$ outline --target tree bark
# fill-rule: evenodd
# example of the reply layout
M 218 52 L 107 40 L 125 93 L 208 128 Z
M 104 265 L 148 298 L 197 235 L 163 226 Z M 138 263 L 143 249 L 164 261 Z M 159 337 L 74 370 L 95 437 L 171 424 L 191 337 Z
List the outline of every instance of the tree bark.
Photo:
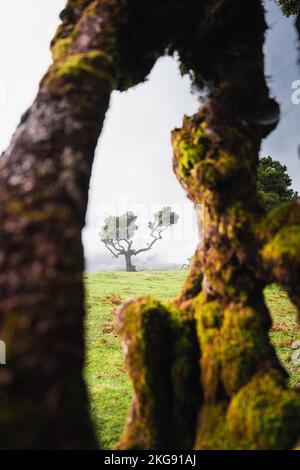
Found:
M 0 336 L 7 344 L 7 365 L 0 370 L 0 398 L 2 409 L 0 417 L 0 447 L 7 449 L 69 449 L 84 449 L 97 447 L 96 439 L 89 415 L 87 394 L 82 375 L 84 356 L 83 322 L 84 318 L 84 296 L 82 276 L 84 266 L 80 231 L 84 225 L 90 175 L 94 152 L 108 105 L 111 91 L 116 87 L 117 71 L 112 59 L 115 54 L 116 40 L 118 29 L 124 20 L 123 2 L 115 2 L 113 9 L 108 1 L 81 1 L 71 0 L 62 14 L 63 22 L 52 44 L 55 60 L 42 81 L 36 100 L 24 115 L 8 149 L 4 155 L 6 163 L 0 174 L 0 217 L 1 221 L 0 248 Z
M 191 71 L 196 87 L 210 82 L 212 91 L 206 103 L 194 117 L 185 119 L 183 128 L 173 132 L 174 170 L 188 195 L 195 203 L 204 203 L 206 210 L 205 243 L 196 253 L 187 282 L 175 303 L 165 304 L 148 297 L 132 300 L 119 309 L 117 326 L 124 346 L 127 367 L 134 386 L 133 403 L 119 448 L 275 449 L 293 447 L 300 433 L 300 403 L 298 395 L 286 387 L 286 377 L 268 337 L 271 320 L 263 298 L 263 287 L 278 279 L 299 307 L 300 222 L 298 201 L 266 220 L 256 189 L 256 172 L 260 143 L 277 122 L 277 107 L 269 98 L 265 81 L 262 50 L 266 26 L 262 6 L 259 0 L 181 0 L 144 0 L 69 0 L 62 14 L 63 21 L 52 43 L 54 62 L 43 79 L 35 102 L 23 117 L 5 156 L 6 163 L 0 174 L 0 217 L 2 224 L 0 236 L 0 337 L 7 345 L 7 365 L 0 369 L 0 447 L 7 449 L 76 449 L 97 447 L 96 440 L 89 416 L 87 393 L 82 377 L 84 354 L 83 328 L 84 304 L 81 232 L 84 222 L 92 160 L 112 89 L 123 90 L 144 80 L 157 58 L 165 53 L 177 51 L 184 71 Z
M 196 252 L 188 279 L 179 297 L 166 313 L 169 334 L 176 329 L 176 319 L 180 317 L 183 324 L 191 327 L 191 336 L 181 331 L 188 351 L 194 351 L 194 355 L 185 358 L 182 347 L 181 365 L 175 355 L 168 365 L 168 355 L 161 354 L 159 359 L 143 352 L 157 350 L 156 335 L 147 334 L 147 320 L 162 315 L 161 308 L 150 298 L 139 299 L 123 306 L 119 312 L 118 328 L 124 345 L 127 366 L 134 385 L 134 395 L 126 429 L 119 445 L 122 448 L 165 448 L 163 439 L 155 439 L 159 435 L 166 435 L 169 429 L 175 429 L 175 433 L 169 435 L 168 447 L 181 449 L 191 445 L 196 449 L 289 449 L 295 445 L 300 435 L 300 397 L 287 387 L 287 376 L 276 355 L 268 334 L 271 324 L 271 318 L 264 301 L 263 288 L 276 278 L 286 288 L 297 305 L 299 287 L 299 203 L 289 208 L 290 220 L 288 224 L 283 214 L 275 214 L 264 224 L 265 214 L 256 186 L 258 156 L 261 140 L 276 126 L 278 119 L 278 106 L 269 96 L 264 74 L 263 45 L 266 27 L 262 4 L 258 1 L 252 0 L 241 3 L 236 1 L 206 2 L 202 12 L 202 22 L 197 31 L 199 35 L 188 49 L 179 48 L 183 70 L 193 70 L 195 83 L 200 85 L 209 79 L 215 84 L 208 100 L 195 116 L 184 119 L 183 128 L 173 131 L 174 170 L 187 194 L 195 204 L 205 204 L 205 241 Z M 198 408 L 198 419 L 190 422 L 189 433 L 181 434 L 175 424 L 174 417 L 184 399 L 181 393 L 183 389 L 191 400 L 185 403 L 186 418 Z M 163 421 L 153 408 L 153 402 L 157 405 L 156 384 L 158 380 L 163 389 L 169 387 L 170 407 L 164 407 L 165 417 Z M 197 384 L 191 380 L 195 371 L 191 365 L 197 358 L 200 368 Z M 199 354 L 192 340 L 193 334 L 198 338 Z M 171 355 L 175 344 L 170 339 L 167 347 Z M 205 51 L 208 41 L 210 45 L 209 56 Z M 140 339 L 138 344 L 131 340 L 133 336 Z M 164 328 L 162 323 L 155 331 L 159 332 Z M 134 317 L 134 324 L 129 320 Z
M 0 336 L 7 344 L 7 365 L 0 370 L 0 398 L 3 410 L 0 416 L 0 447 L 7 449 L 67 449 L 93 448 L 97 446 L 94 430 L 89 417 L 86 388 L 82 376 L 84 353 L 83 324 L 84 319 L 83 260 L 81 233 L 85 218 L 92 161 L 112 90 L 124 90 L 144 80 L 159 56 L 163 54 L 169 42 L 156 20 L 161 4 L 155 1 L 142 6 L 140 2 L 125 0 L 69 0 L 61 15 L 62 22 L 52 42 L 53 62 L 42 81 L 35 102 L 23 116 L 10 145 L 4 155 L 5 164 L 0 173 L 0 217 L 1 221 L 0 246 Z M 149 15 L 143 15 L 144 7 L 149 8 Z M 156 38 L 154 42 L 150 30 Z
M 132 263 L 132 254 L 128 253 L 126 253 L 125 256 L 126 268 L 126 272 L 136 272 L 136 268 L 135 267 Z

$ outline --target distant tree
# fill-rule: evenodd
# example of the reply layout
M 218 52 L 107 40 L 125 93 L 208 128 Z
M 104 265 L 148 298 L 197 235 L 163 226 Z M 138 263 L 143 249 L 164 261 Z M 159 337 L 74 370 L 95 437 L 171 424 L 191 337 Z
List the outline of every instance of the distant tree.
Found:
M 189 269 L 191 264 L 192 257 L 191 257 L 187 258 L 187 260 L 188 262 L 183 264 L 181 268 L 182 269 Z
M 178 222 L 179 217 L 176 213 L 172 211 L 171 207 L 165 207 L 153 215 L 153 220 L 149 222 L 148 227 L 150 231 L 150 236 L 152 239 L 145 248 L 137 249 L 133 249 L 133 238 L 138 228 L 136 224 L 137 216 L 132 212 L 128 212 L 120 216 L 108 216 L 105 220 L 100 233 L 100 238 L 102 242 L 115 258 L 119 258 L 120 256 L 124 256 L 126 265 L 126 272 L 135 272 L 136 268 L 132 263 L 132 257 L 151 250 L 153 246 L 158 240 L 162 239 L 162 233 Z
M 264 200 L 268 210 L 272 209 L 283 203 L 287 202 L 298 197 L 298 193 L 291 189 L 292 181 L 287 172 L 287 167 L 269 156 L 260 159 L 260 162 L 258 172 L 258 189 Z

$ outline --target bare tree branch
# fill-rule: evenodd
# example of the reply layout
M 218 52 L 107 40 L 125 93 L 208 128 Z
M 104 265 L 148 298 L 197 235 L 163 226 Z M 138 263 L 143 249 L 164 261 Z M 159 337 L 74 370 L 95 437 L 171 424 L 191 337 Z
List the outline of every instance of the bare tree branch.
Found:
M 118 258 L 122 253 L 123 255 L 124 250 L 123 249 L 119 249 L 117 248 L 112 240 L 101 240 L 106 247 L 111 253 L 116 258 Z M 119 254 L 116 254 L 113 252 L 113 248 L 114 250 Z
M 134 256 L 136 256 L 141 253 L 143 252 L 150 251 L 153 246 L 158 240 L 162 238 L 160 235 L 159 237 L 155 238 L 154 239 L 148 246 L 148 247 L 140 249 L 134 252 Z M 152 236 L 154 236 L 153 234 Z

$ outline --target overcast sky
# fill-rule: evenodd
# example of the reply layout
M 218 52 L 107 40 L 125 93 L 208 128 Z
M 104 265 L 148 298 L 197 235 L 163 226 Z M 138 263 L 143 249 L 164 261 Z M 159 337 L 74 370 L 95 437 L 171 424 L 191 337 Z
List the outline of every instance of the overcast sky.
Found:
M 86 227 L 83 238 L 86 254 L 103 260 L 103 264 L 107 263 L 107 255 L 98 238 L 99 225 L 105 213 L 120 213 L 133 208 L 140 216 L 141 235 L 136 242 L 140 247 L 146 243 L 146 223 L 151 213 L 163 205 L 171 205 L 180 215 L 180 223 L 153 252 L 161 261 L 182 263 L 192 253 L 196 243 L 196 233 L 192 206 L 186 198 L 172 171 L 172 151 L 170 143 L 170 133 L 173 128 L 181 126 L 183 115 L 195 113 L 199 105 L 196 97 L 191 94 L 189 79 L 180 77 L 176 59 L 164 58 L 158 61 L 151 73 L 148 81 L 124 93 L 113 93 L 103 132 L 97 149 L 90 189 L 90 197 Z M 7 146 L 21 115 L 31 103 L 37 91 L 38 84 L 50 61 L 49 44 L 58 23 L 58 15 L 66 0 L 12 0 L 1 3 L 0 26 L 0 55 L 1 59 L 0 84 L 0 152 Z M 293 105 L 291 99 L 293 81 L 300 79 L 300 71 L 297 64 L 297 38 L 292 19 L 284 18 L 272 0 L 266 0 L 267 20 L 270 27 L 266 43 L 266 71 L 272 92 L 282 107 L 282 121 L 275 131 L 264 141 L 261 155 L 270 155 L 286 164 L 293 179 L 295 189 L 300 190 L 299 160 L 297 153 L 300 137 L 297 125 L 300 121 L 300 106 Z

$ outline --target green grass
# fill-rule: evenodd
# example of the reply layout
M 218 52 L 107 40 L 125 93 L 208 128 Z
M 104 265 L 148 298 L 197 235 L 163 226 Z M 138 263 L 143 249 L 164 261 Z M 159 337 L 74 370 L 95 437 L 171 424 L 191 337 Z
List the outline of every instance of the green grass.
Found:
M 276 286 L 271 286 L 266 289 L 265 295 L 267 304 L 271 312 L 273 321 L 273 326 L 271 332 L 271 337 L 272 341 L 275 346 L 278 356 L 284 366 L 290 375 L 290 382 L 291 386 L 300 385 L 300 366 L 293 365 L 292 358 L 293 351 L 292 346 L 293 342 L 300 339 L 300 329 L 297 323 L 297 312 L 295 307 L 291 303 L 284 292 Z
M 131 387 L 124 366 L 122 352 L 118 338 L 113 331 L 114 309 L 123 301 L 129 297 L 144 294 L 150 294 L 162 299 L 171 299 L 175 297 L 182 285 L 186 271 L 171 271 L 167 272 L 111 273 L 90 274 L 85 276 L 85 281 L 87 296 L 86 341 L 87 350 L 85 375 L 90 395 L 92 415 L 97 427 L 97 433 L 102 446 L 107 449 L 113 448 L 121 435 L 126 418 L 131 395 Z M 293 365 L 291 360 L 292 352 L 291 346 L 294 340 L 300 339 L 300 331 L 296 323 L 296 312 L 284 293 L 277 286 L 271 286 L 266 291 L 266 299 L 273 316 L 273 325 L 271 336 L 277 350 L 279 357 L 291 376 L 291 386 L 300 383 L 300 366 Z

